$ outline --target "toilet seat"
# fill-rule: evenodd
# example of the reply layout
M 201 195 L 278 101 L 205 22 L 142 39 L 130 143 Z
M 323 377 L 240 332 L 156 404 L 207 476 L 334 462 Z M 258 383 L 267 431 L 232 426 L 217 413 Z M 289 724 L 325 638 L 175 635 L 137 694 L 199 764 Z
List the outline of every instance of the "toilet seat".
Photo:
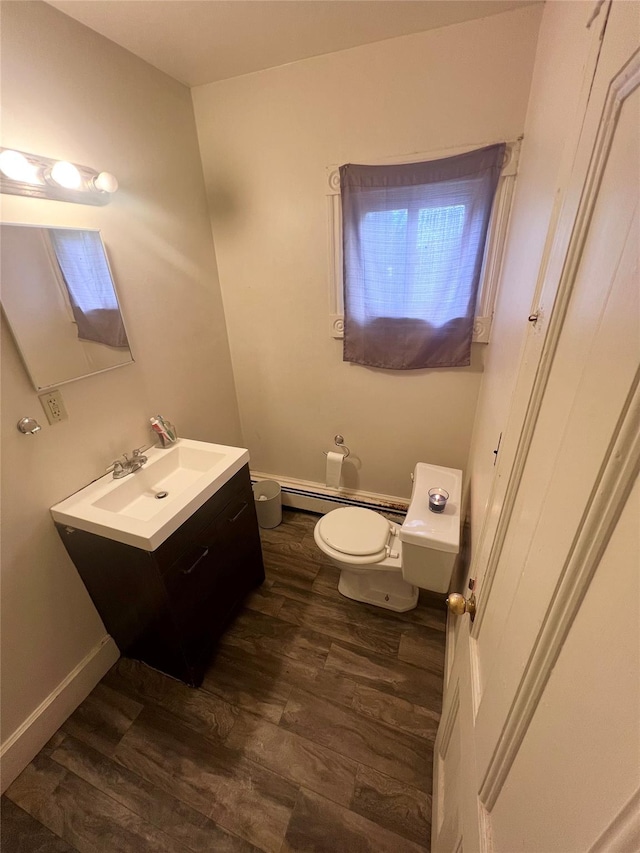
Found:
M 314 538 L 318 547 L 340 570 L 338 592 L 347 598 L 403 613 L 415 607 L 418 599 L 418 588 L 402 579 L 402 543 L 400 539 L 400 526 L 385 519 L 379 512 L 356 507 L 344 507 L 330 511 L 318 521 L 314 529 Z
M 378 513 L 372 510 L 354 507 L 346 507 L 331 511 L 320 519 L 316 527 L 316 533 L 326 552 L 345 562 L 360 565 L 379 562 L 390 555 L 389 541 L 396 531 L 394 526 Z

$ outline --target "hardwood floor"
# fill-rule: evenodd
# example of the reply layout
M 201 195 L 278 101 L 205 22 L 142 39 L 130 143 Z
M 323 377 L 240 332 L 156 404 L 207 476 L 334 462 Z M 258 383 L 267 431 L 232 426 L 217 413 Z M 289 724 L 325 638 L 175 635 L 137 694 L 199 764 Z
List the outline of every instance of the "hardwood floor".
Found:
M 251 853 L 423 853 L 429 849 L 433 744 L 440 714 L 444 657 L 445 608 L 441 598 L 422 595 L 417 609 L 402 615 L 346 600 L 337 591 L 338 573 L 316 548 L 312 535 L 317 516 L 287 510 L 279 528 L 261 531 L 267 580 L 250 598 L 221 641 L 201 689 L 194 690 L 133 660 L 121 659 L 2 797 L 2 853 L 65 853 L 69 851 L 116 853 Z

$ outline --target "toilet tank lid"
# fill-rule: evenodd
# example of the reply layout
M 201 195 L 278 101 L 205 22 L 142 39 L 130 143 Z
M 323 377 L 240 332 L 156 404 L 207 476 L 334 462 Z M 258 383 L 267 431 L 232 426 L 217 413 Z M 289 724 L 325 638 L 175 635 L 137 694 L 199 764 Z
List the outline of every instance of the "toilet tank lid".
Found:
M 419 462 L 415 467 L 413 487 L 410 505 L 405 519 L 401 527 L 400 538 L 402 542 L 451 553 L 458 553 L 460 548 L 460 527 L 462 480 L 462 470 L 449 468 Z M 449 492 L 449 499 L 443 513 L 434 513 L 429 510 L 428 493 L 431 488 L 442 488 Z

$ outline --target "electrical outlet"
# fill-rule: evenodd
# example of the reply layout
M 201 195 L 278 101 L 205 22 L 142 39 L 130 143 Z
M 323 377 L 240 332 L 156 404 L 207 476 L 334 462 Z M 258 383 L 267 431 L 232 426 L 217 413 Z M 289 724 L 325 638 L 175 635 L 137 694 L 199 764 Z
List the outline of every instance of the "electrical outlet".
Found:
M 63 401 L 60 390 L 54 390 L 38 396 L 47 417 L 49 424 L 55 424 L 68 419 L 67 413 Z

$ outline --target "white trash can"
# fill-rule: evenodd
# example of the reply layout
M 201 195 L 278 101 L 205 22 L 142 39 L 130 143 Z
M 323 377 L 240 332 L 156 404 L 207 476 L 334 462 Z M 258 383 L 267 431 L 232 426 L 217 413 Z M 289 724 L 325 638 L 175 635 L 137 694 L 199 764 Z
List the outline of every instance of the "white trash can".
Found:
M 281 489 L 280 484 L 272 480 L 262 480 L 252 485 L 253 490 L 258 523 L 261 528 L 274 528 L 280 524 L 282 519 Z

